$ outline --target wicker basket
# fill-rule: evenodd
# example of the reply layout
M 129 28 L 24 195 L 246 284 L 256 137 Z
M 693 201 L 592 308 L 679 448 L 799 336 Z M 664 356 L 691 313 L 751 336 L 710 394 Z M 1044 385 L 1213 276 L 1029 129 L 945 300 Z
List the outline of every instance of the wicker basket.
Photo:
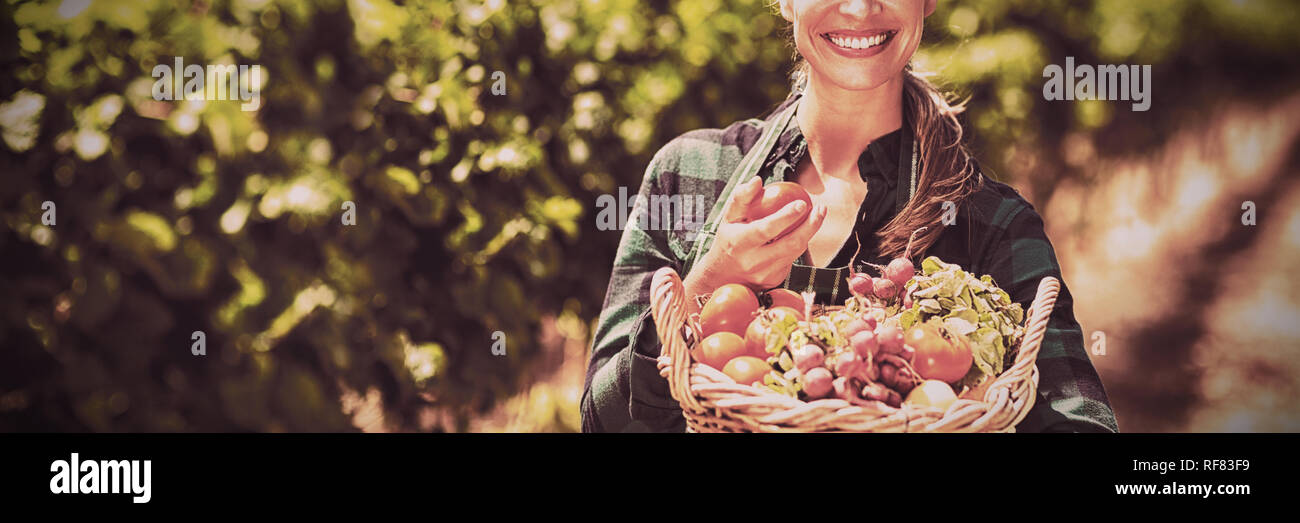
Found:
M 837 398 L 806 402 L 765 388 L 739 384 L 718 370 L 706 365 L 691 362 L 686 334 L 692 327 L 688 326 L 683 283 L 673 268 L 662 268 L 652 279 L 651 309 L 662 347 L 658 363 L 659 371 L 669 382 L 671 394 L 679 402 L 690 432 L 1014 432 L 1016 424 L 1023 420 L 1034 403 L 1039 379 L 1036 360 L 1059 289 L 1059 280 L 1048 276 L 1041 281 L 1026 320 L 1026 329 L 1013 363 L 987 387 L 982 400 L 958 399 L 946 411 L 933 407 L 918 407 L 905 404 L 899 409 L 880 404 L 874 407 L 858 406 Z M 692 334 L 691 339 L 698 340 L 700 336 Z

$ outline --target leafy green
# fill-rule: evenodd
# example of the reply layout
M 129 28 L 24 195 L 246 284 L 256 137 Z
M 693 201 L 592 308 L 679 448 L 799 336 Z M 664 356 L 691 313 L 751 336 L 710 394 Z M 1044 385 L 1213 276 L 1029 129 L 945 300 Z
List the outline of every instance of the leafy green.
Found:
M 922 261 L 922 274 L 916 276 L 909 287 L 913 306 L 900 315 L 900 325 L 906 329 L 917 323 L 940 318 L 946 329 L 955 334 L 966 336 L 970 343 L 974 362 L 970 372 L 958 386 L 975 386 L 986 376 L 996 376 L 1002 372 L 1009 347 L 1018 341 L 1024 316 L 1021 305 L 1011 302 L 1009 294 L 996 286 L 992 278 L 987 275 L 976 277 L 954 264 L 949 264 L 932 255 Z

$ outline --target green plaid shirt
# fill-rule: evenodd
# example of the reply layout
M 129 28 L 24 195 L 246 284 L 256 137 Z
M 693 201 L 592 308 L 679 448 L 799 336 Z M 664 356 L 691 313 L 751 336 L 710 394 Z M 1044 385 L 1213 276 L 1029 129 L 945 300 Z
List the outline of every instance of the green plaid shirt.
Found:
M 744 155 L 781 110 L 795 99 L 791 96 L 765 120 L 751 119 L 720 129 L 693 130 L 674 139 L 656 153 L 646 171 L 631 217 L 646 215 L 648 207 L 661 205 L 669 196 L 681 195 L 677 218 L 646 222 L 654 227 L 640 227 L 630 218 L 623 232 L 595 335 L 581 406 L 584 431 L 685 431 L 685 421 L 655 363 L 661 347 L 649 312 L 651 275 L 665 265 L 681 271 L 698 229 Z M 956 218 L 927 253 L 980 274 L 988 274 L 1028 311 L 1042 277 L 1062 275 L 1039 213 L 1013 189 L 986 177 L 984 188 L 961 205 Z M 1041 378 L 1034 407 L 1016 429 L 1022 432 L 1070 431 L 1085 432 L 1116 432 L 1118 428 L 1102 384 L 1085 350 L 1082 331 L 1073 314 L 1071 294 L 1063 282 L 1037 362 Z M 908 196 L 907 178 L 911 172 L 911 137 L 905 127 L 873 143 L 859 158 L 859 170 L 868 185 L 868 195 L 859 212 L 855 235 L 863 240 L 861 249 L 852 237 L 830 265 L 840 267 L 888 263 L 874 250 L 873 234 L 896 213 Z M 765 183 L 782 180 L 792 174 L 808 147 L 794 119 L 760 169 Z M 823 303 L 843 302 L 848 271 L 815 270 L 796 264 L 783 286 L 799 290 L 811 287 Z

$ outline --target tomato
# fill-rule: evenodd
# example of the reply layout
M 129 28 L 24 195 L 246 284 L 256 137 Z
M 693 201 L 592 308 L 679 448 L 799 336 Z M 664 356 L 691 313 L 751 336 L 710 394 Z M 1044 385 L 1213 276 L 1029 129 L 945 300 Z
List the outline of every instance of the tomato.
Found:
M 744 336 L 749 355 L 764 359 L 768 357 L 767 346 L 770 327 L 773 323 L 786 323 L 790 321 L 800 321 L 803 315 L 788 307 L 777 307 L 762 312 L 748 325 Z
M 949 406 L 958 399 L 953 389 L 947 383 L 937 380 L 926 380 L 911 391 L 905 401 L 910 404 L 921 406 L 932 406 L 946 411 Z
M 812 204 L 810 196 L 799 184 L 791 182 L 776 182 L 765 186 L 762 194 L 758 201 L 754 203 L 745 217 L 746 221 L 752 221 L 764 218 L 780 210 L 792 202 L 802 200 L 805 204 L 805 210 L 803 214 L 803 218 L 776 236 L 777 239 L 800 225 L 811 214 Z
M 759 307 L 757 297 L 749 288 L 739 284 L 726 284 L 715 290 L 700 312 L 700 323 L 702 335 L 706 337 L 717 332 L 731 332 L 738 335 L 743 335 L 746 328 L 752 320 Z
M 790 307 L 782 306 L 769 309 L 768 313 L 769 317 L 775 321 L 784 321 L 785 316 L 792 316 L 795 321 L 801 321 L 804 319 L 801 309 L 795 309 Z
M 915 350 L 913 365 L 922 379 L 936 379 L 946 383 L 956 382 L 966 375 L 973 363 L 973 356 L 969 345 L 962 336 L 955 336 L 953 340 L 946 339 L 937 325 L 930 323 L 915 325 L 907 331 L 904 337 L 904 343 Z
M 727 363 L 723 370 L 724 374 L 732 378 L 739 384 L 746 385 L 750 385 L 756 382 L 761 383 L 764 376 L 774 369 L 763 360 L 752 356 L 741 356 L 733 359 Z
M 800 319 L 802 319 L 802 312 L 805 307 L 804 300 L 800 294 L 787 289 L 775 289 L 767 293 L 771 300 L 771 308 L 784 307 L 788 307 L 800 313 Z
M 747 354 L 745 341 L 739 336 L 730 332 L 719 332 L 706 337 L 692 352 L 693 358 L 697 361 L 721 370 L 731 359 Z
M 760 316 L 751 321 L 745 332 L 744 340 L 746 344 L 746 354 L 758 357 L 765 357 L 767 341 L 766 340 L 769 330 L 770 330 L 764 318 Z

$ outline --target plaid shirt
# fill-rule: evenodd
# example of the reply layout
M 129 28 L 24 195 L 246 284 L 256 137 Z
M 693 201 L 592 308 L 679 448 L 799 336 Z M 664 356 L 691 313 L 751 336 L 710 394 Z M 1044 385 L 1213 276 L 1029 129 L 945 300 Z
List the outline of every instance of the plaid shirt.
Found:
M 623 232 L 595 336 L 581 404 L 584 431 L 685 431 L 685 421 L 655 363 L 661 348 L 649 309 L 651 276 L 661 267 L 670 266 L 680 272 L 694 240 L 692 224 L 701 225 L 744 155 L 781 110 L 796 98 L 790 97 L 765 120 L 739 121 L 723 129 L 693 130 L 674 139 L 656 153 L 646 172 L 631 216 L 642 214 L 666 196 L 681 195 L 683 219 L 643 228 L 630 219 Z M 1028 311 L 1040 280 L 1048 275 L 1061 279 L 1059 266 L 1039 213 L 1012 188 L 985 177 L 985 187 L 962 204 L 955 220 L 926 253 L 959 265 L 974 273 L 989 275 Z M 1082 330 L 1072 314 L 1072 296 L 1063 281 L 1037 361 L 1040 374 L 1039 393 L 1028 416 L 1016 427 L 1019 432 L 1075 431 L 1082 432 L 1116 432 L 1117 425 L 1100 379 L 1085 351 Z M 861 250 L 852 236 L 830 266 L 888 263 L 874 250 L 873 234 L 896 213 L 908 196 L 908 186 L 897 182 L 911 175 L 911 137 L 905 127 L 876 141 L 859 156 L 859 171 L 868 184 L 868 195 L 859 212 L 855 232 L 862 241 Z M 759 172 L 767 184 L 792 174 L 807 150 L 807 142 L 793 119 Z M 811 286 L 823 303 L 844 301 L 847 271 L 816 270 L 796 264 L 784 286 L 798 290 Z

